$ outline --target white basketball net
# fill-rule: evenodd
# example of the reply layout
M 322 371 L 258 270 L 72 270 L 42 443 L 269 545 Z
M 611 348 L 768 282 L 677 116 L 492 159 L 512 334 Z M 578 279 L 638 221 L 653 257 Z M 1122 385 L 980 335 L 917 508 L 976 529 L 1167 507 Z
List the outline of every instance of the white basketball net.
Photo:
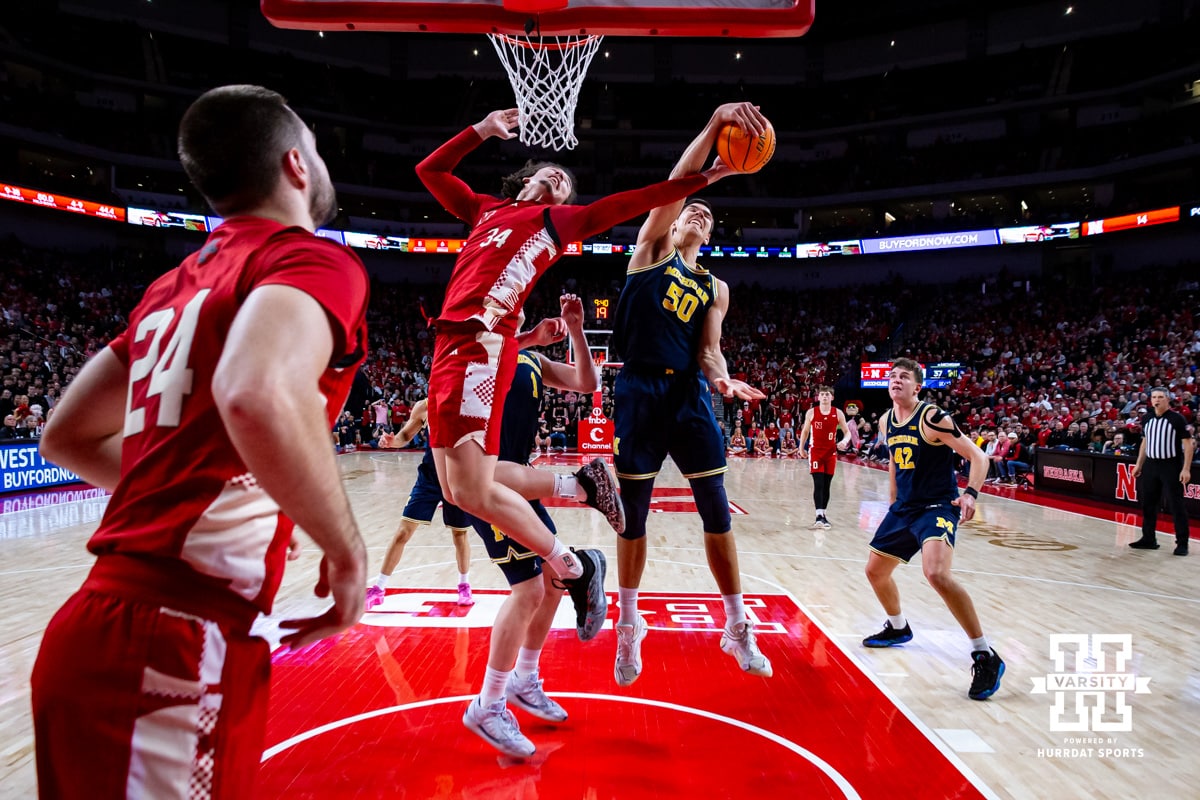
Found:
M 597 35 L 540 37 L 488 34 L 490 39 L 506 70 L 517 101 L 521 142 L 529 146 L 548 147 L 558 150 L 574 148 L 579 143 L 574 133 L 574 118 L 581 84 L 592 59 L 598 49 L 603 37 Z

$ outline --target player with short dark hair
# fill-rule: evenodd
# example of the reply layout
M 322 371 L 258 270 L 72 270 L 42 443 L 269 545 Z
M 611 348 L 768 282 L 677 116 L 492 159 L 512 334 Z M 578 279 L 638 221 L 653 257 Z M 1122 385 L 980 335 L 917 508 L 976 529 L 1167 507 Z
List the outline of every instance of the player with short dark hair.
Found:
M 642 671 L 641 644 L 648 630 L 637 609 L 638 594 L 646 562 L 646 525 L 655 479 L 668 453 L 690 484 L 703 525 L 705 552 L 725 605 L 726 619 L 720 645 L 748 674 L 771 676 L 771 662 L 760 652 L 744 606 L 736 548 L 723 478 L 727 468 L 723 437 L 712 410 L 711 390 L 748 400 L 765 398 L 764 393 L 730 376 L 720 345 L 722 322 L 730 303 L 728 286 L 697 262 L 700 247 L 708 241 L 715 223 L 710 203 L 689 197 L 655 207 L 642 226 L 617 308 L 613 342 L 625 361 L 614 388 L 614 456 L 628 523 L 617 544 L 620 610 L 614 677 L 619 685 L 629 686 Z M 749 103 L 730 103 L 718 108 L 705 128 L 687 148 L 671 173 L 673 177 L 694 172 L 705 163 L 722 126 L 734 122 L 757 137 L 768 124 L 758 108 Z
M 269 645 L 249 631 L 258 614 L 271 612 L 297 524 L 324 550 L 316 594 L 333 597 L 333 607 L 315 618 L 284 621 L 284 642 L 295 649 L 350 627 L 362 616 L 365 552 L 328 439 L 366 352 L 367 274 L 350 250 L 313 234 L 337 211 L 333 188 L 312 134 L 278 94 L 257 86 L 225 86 L 203 94 L 185 113 L 179 131 L 179 155 L 190 178 L 225 220 L 183 264 L 153 282 L 129 316 L 129 327 L 84 366 L 58 404 L 41 440 L 42 455 L 113 494 L 88 549 L 98 557 L 82 588 L 66 602 L 47 627 L 32 675 L 32 701 L 40 794 L 53 798 L 186 797 L 202 789 L 208 798 L 253 798 L 263 745 L 270 674 Z

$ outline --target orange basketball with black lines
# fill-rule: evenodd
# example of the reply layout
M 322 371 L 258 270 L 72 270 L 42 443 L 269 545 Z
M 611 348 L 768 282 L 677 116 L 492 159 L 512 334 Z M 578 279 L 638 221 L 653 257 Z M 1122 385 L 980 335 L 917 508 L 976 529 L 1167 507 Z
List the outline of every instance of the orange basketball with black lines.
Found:
M 766 132 L 757 137 L 753 137 L 734 124 L 727 124 L 720 130 L 716 144 L 718 154 L 723 161 L 739 173 L 754 173 L 761 169 L 771 158 L 775 151 L 776 139 L 773 127 L 768 121 Z

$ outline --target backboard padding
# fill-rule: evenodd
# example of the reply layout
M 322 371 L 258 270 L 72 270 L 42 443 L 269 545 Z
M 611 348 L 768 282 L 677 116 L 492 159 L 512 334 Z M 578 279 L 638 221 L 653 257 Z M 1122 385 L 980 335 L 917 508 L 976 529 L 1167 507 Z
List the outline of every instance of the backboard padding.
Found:
M 703 37 L 795 37 L 804 34 L 812 24 L 816 0 L 571 0 L 566 10 L 543 13 L 536 18 L 543 35 L 587 35 Z M 503 0 L 444 0 L 440 2 L 422 2 L 418 0 L 261 0 L 263 15 L 278 27 L 325 31 L 348 30 L 453 33 L 524 33 L 529 14 L 506 11 Z

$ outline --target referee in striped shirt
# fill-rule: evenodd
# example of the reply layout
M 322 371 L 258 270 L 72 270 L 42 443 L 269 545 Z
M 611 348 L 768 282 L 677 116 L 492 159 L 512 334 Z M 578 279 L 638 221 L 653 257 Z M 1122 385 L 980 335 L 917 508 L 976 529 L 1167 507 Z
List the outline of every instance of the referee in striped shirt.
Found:
M 1184 502 L 1184 487 L 1190 482 L 1190 471 L 1193 455 L 1193 442 L 1186 428 L 1186 422 L 1182 415 L 1170 409 L 1170 396 L 1167 388 L 1159 386 L 1152 389 L 1150 398 L 1152 409 L 1141 420 L 1143 436 L 1133 474 L 1138 480 L 1138 494 L 1143 513 L 1142 537 L 1129 545 L 1135 549 L 1157 549 L 1156 526 L 1159 504 L 1164 491 L 1173 517 L 1176 536 L 1175 556 L 1186 556 L 1188 552 L 1189 522 Z

